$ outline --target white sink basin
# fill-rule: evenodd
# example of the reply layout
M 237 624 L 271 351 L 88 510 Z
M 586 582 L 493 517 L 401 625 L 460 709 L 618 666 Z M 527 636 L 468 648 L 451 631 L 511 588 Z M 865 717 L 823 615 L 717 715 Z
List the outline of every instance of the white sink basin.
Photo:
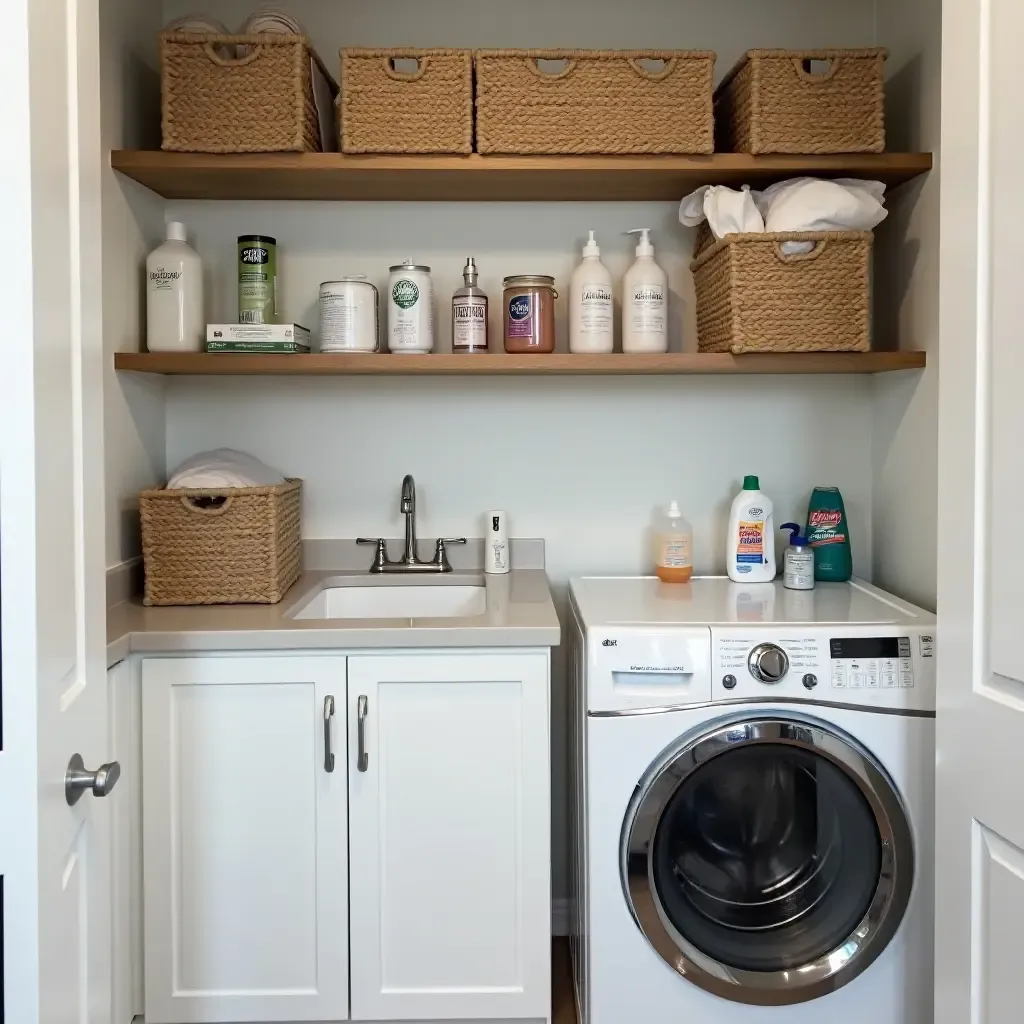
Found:
M 335 586 L 323 589 L 293 615 L 294 619 L 405 618 L 471 617 L 483 614 L 486 610 L 485 587 L 478 585 L 423 585 Z

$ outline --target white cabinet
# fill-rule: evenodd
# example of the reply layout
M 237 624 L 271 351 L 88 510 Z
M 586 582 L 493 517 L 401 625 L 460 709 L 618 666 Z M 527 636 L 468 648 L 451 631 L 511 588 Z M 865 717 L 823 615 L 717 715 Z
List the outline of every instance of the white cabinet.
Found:
M 432 1020 L 450 1018 L 550 1018 L 550 817 L 548 651 L 521 653 L 427 653 L 349 657 L 349 738 L 352 1016 L 354 1020 Z
M 142 670 L 144 787 L 145 1015 L 148 1023 L 340 1020 L 348 1017 L 346 756 L 344 720 L 345 658 L 263 656 L 145 659 Z M 325 770 L 325 707 L 333 700 L 336 713 L 330 720 L 337 757 L 333 772 Z

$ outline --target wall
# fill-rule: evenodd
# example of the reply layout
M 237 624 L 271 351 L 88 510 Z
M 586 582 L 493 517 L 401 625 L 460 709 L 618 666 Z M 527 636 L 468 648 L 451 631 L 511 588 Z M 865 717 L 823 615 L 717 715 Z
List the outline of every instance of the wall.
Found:
M 899 189 L 889 198 L 890 217 L 876 233 L 876 337 L 891 346 L 927 350 L 929 364 L 924 372 L 879 375 L 873 381 L 873 581 L 925 607 L 935 609 L 936 586 L 937 431 L 939 355 L 938 336 L 939 186 L 941 169 L 937 167 L 930 174 Z M 903 0 L 898 4 L 879 1 L 878 10 L 878 39 L 890 48 L 887 88 L 887 127 L 890 148 L 934 152 L 938 161 L 939 147 L 941 49 L 941 0 Z
M 104 170 L 102 201 L 103 233 L 102 280 L 106 361 L 104 396 L 106 488 L 106 562 L 109 568 L 139 553 L 136 492 L 162 480 L 164 476 L 164 411 L 162 378 L 114 373 L 112 355 L 116 351 L 137 350 L 144 331 L 143 265 L 146 253 L 163 237 L 163 200 L 108 168 Z M 104 150 L 119 148 L 159 147 L 159 77 L 156 68 L 156 35 L 161 23 L 160 8 L 127 0 L 104 0 L 101 4 L 102 131 Z

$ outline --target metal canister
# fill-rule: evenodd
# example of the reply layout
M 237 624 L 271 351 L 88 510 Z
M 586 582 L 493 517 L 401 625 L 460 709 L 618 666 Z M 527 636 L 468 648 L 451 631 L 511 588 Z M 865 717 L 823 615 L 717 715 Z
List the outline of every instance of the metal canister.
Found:
M 276 239 L 268 236 L 252 235 L 238 236 L 238 322 L 245 324 L 277 324 L 278 307 L 277 296 Z
M 379 352 L 379 313 L 377 288 L 362 275 L 353 275 L 321 283 L 319 296 L 320 318 L 320 351 L 325 352 Z
M 432 282 L 429 266 L 416 265 L 409 259 L 400 264 L 390 267 L 389 296 L 389 348 L 392 353 L 429 353 L 434 349 L 434 307 Z

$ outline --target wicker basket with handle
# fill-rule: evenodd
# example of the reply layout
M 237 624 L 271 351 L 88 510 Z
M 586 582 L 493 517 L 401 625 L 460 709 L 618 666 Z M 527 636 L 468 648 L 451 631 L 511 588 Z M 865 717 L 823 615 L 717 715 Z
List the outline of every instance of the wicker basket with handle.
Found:
M 533 154 L 583 153 L 596 154 L 708 154 L 714 150 L 712 97 L 714 52 L 698 51 L 479 50 L 475 55 L 476 81 L 476 148 L 479 153 Z M 561 70 L 548 74 L 540 61 L 563 62 Z M 662 64 L 659 70 L 648 68 L 646 61 Z
M 277 603 L 301 573 L 301 538 L 300 525 L 301 481 L 295 478 L 281 485 L 222 489 L 154 489 L 141 492 L 140 503 L 145 580 L 144 603 L 148 605 L 198 605 L 228 603 Z
M 812 154 L 882 152 L 885 148 L 884 107 L 884 62 L 888 51 L 882 48 L 863 49 L 781 50 L 749 50 L 718 86 L 714 98 L 717 150 L 725 152 Z M 824 65 L 819 72 L 814 66 L 815 61 Z
M 854 352 L 870 350 L 869 273 L 873 233 L 853 231 L 730 234 L 716 242 L 706 225 L 701 226 L 692 264 L 696 297 L 698 347 L 701 352 Z M 784 242 L 814 243 L 811 252 L 786 254 L 783 249 Z
M 344 49 L 340 51 L 342 80 L 340 123 L 341 149 L 347 153 L 434 153 L 469 154 L 473 146 L 472 53 L 468 49 Z M 412 70 L 402 70 L 396 65 L 399 60 L 416 60 L 417 66 Z
M 334 95 L 338 87 L 304 36 L 282 34 L 238 35 L 168 31 L 161 34 L 163 150 L 216 153 L 315 151 L 322 150 L 320 126 L 313 90 L 312 60 L 316 64 Z

